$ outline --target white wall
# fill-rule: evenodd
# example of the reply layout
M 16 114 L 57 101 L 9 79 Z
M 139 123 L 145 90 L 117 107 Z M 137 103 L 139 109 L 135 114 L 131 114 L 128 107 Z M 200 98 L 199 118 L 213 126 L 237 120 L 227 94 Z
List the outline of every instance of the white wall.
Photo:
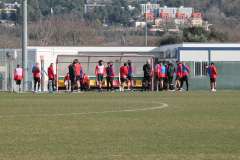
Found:
M 227 50 L 225 51 L 211 51 L 211 61 L 240 61 L 240 49 L 239 51 Z
M 147 54 L 149 53 L 150 55 L 154 54 L 158 55 L 160 51 L 160 47 L 46 47 L 30 46 L 32 47 L 28 47 L 28 52 L 30 51 L 35 54 L 36 61 L 32 62 L 31 61 L 31 66 L 28 67 L 32 67 L 32 63 L 33 64 L 37 62 L 41 63 L 41 57 L 45 58 L 44 59 L 44 69 L 47 73 L 48 66 L 49 68 L 50 63 L 54 63 L 55 72 L 56 74 L 56 64 L 57 56 L 60 55 L 69 55 L 88 54 L 93 54 L 106 55 L 115 53 L 116 54 L 136 54 L 134 53 L 143 54 Z M 47 81 L 48 79 L 46 75 L 45 76 L 45 91 L 47 88 Z M 33 77 L 29 77 L 30 81 Z
M 205 50 L 203 51 L 191 50 L 192 51 L 187 50 L 184 50 L 180 51 L 180 61 L 208 61 L 208 53 L 207 49 L 205 52 Z

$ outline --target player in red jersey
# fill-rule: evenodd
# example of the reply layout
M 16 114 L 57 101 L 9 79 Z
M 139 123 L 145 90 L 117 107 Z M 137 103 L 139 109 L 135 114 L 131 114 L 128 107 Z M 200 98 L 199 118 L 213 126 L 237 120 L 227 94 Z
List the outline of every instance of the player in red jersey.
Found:
M 55 83 L 54 84 L 55 79 L 53 65 L 53 64 L 52 62 L 48 68 L 48 88 L 49 92 L 53 92 L 55 87 L 54 85 Z
M 181 85 L 181 81 L 183 74 L 183 67 L 181 62 L 179 61 L 175 62 L 177 63 L 176 78 L 175 86 L 176 90 L 180 90 L 181 88 L 180 89 Z
M 77 84 L 78 90 L 79 92 L 81 89 L 82 72 L 83 73 L 82 67 L 79 61 L 76 59 L 75 62 L 74 66 L 75 76 L 75 80 Z
M 19 63 L 14 71 L 14 79 L 16 82 L 16 86 L 17 84 L 19 88 L 19 92 L 21 92 L 21 82 L 23 78 L 23 70 L 20 66 Z
M 67 92 L 68 91 L 70 90 L 71 82 L 69 73 L 67 73 L 64 78 L 64 84 Z
M 41 73 L 39 63 L 37 63 L 33 66 L 32 71 L 34 82 L 34 92 L 40 91 L 40 81 Z
M 216 92 L 216 84 L 217 86 L 216 81 L 218 75 L 217 68 L 214 63 L 210 63 L 212 64 L 206 68 L 208 68 L 208 72 L 210 79 L 210 87 L 212 92 Z
M 121 81 L 120 87 L 120 91 L 124 91 L 124 88 L 128 80 L 127 81 L 128 72 L 128 68 L 127 63 L 124 63 L 124 65 L 120 67 L 120 83 Z
M 189 89 L 189 75 L 191 71 L 190 66 L 188 64 L 184 63 L 182 65 L 182 71 L 181 86 L 180 87 L 182 91 L 183 83 L 186 82 L 186 91 L 190 90 Z

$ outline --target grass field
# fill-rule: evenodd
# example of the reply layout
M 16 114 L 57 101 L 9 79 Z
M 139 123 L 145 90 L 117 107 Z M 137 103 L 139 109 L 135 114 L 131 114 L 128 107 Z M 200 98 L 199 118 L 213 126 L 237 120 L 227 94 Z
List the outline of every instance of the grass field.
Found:
M 108 160 L 235 160 L 240 159 L 240 92 L 230 91 L 222 91 L 215 93 L 211 93 L 203 91 L 198 92 L 180 93 L 102 93 L 61 94 L 57 95 L 39 94 L 40 95 L 26 94 L 20 94 L 0 93 L 0 160 Z

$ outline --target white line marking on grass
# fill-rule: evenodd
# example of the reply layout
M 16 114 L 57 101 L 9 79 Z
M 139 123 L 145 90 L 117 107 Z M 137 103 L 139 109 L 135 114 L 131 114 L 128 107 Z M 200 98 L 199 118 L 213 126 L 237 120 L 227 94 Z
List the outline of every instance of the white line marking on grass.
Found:
M 116 110 L 108 111 L 92 112 L 88 112 L 72 113 L 67 113 L 51 114 L 24 114 L 20 115 L 22 114 L 16 115 L 0 115 L 0 118 L 8 118 L 25 117 L 61 117 L 65 116 L 80 115 L 84 115 L 99 114 L 116 113 L 133 112 L 149 111 L 154 110 L 159 110 L 169 107 L 168 104 L 164 103 L 157 103 L 161 106 L 154 107 L 142 108 L 136 109 L 132 109 Z

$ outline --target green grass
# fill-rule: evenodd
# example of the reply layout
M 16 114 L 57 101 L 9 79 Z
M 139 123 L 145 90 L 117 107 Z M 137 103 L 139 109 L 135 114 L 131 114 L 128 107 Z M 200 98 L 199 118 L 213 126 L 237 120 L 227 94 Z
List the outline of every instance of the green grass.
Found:
M 230 91 L 222 91 L 215 93 L 216 94 L 203 91 L 198 92 L 180 93 L 127 93 L 123 94 L 119 93 L 91 93 L 51 95 L 45 94 L 38 95 L 26 94 L 19 94 L 0 93 L 0 160 L 74 160 L 78 159 L 83 160 L 233 160 L 240 159 L 240 92 Z M 128 109 L 136 109 L 150 107 L 156 107 L 156 102 L 163 103 L 167 103 L 169 107 L 159 110 L 155 110 L 132 112 L 80 115 L 72 115 L 67 113 L 76 113 L 97 112 Z M 60 116 L 53 116 L 57 114 L 67 114 Z

